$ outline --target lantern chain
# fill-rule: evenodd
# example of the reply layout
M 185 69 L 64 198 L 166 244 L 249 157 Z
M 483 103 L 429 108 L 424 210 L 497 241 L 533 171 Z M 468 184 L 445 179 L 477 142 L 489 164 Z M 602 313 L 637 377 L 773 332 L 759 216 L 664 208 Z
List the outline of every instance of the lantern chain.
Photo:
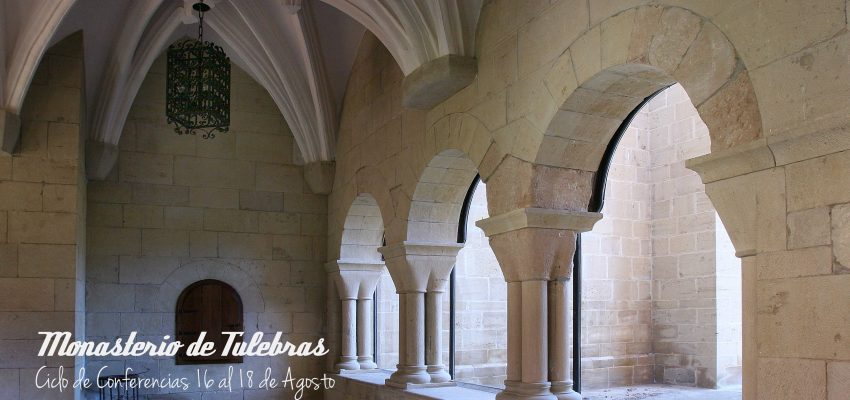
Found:
M 202 42 L 203 32 L 203 14 L 204 16 L 203 6 L 199 8 L 199 19 L 198 36 L 198 40 Z M 201 1 L 201 4 L 203 4 L 203 1 Z

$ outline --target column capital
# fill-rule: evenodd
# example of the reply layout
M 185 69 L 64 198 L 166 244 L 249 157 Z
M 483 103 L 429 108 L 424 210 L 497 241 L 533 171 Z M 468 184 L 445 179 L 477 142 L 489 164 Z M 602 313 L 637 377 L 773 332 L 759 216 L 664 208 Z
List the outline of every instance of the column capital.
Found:
M 736 256 L 744 257 L 763 252 L 785 250 L 787 245 L 787 217 L 790 201 L 787 193 L 785 169 L 774 167 L 774 156 L 761 140 L 686 161 L 686 166 L 699 174 L 705 186 L 705 192 L 718 214 L 736 249 Z M 797 179 L 817 179 L 816 175 Z
M 12 154 L 17 147 L 20 140 L 21 132 L 21 123 L 19 115 L 16 114 L 8 110 L 0 109 L 0 153 L 8 154 Z
M 527 228 L 537 228 L 561 230 L 569 230 L 575 232 L 581 232 L 590 231 L 595 223 L 602 218 L 602 214 L 593 212 L 536 208 L 521 208 L 477 221 L 476 225 L 483 230 L 488 237 Z
M 338 292 L 341 299 L 364 299 L 371 298 L 375 290 L 384 267 L 384 263 L 379 261 L 359 260 L 338 260 L 324 264 L 325 268 L 335 281 Z
M 308 187 L 313 193 L 327 195 L 331 193 L 333 187 L 335 172 L 335 161 L 316 161 L 314 162 L 306 163 L 304 166 L 304 179 Z
M 522 208 L 478 221 L 477 226 L 484 230 L 490 240 L 490 244 L 498 260 L 505 278 L 509 282 L 515 281 L 569 279 L 572 273 L 572 263 L 577 233 L 591 230 L 594 224 L 603 216 L 599 213 L 579 211 L 533 208 Z
M 85 145 L 86 171 L 87 178 L 91 180 L 104 180 L 114 168 L 119 156 L 120 151 L 117 145 L 99 141 L 87 140 Z
M 435 291 L 443 291 L 448 280 L 450 272 L 456 261 L 456 257 L 464 244 L 451 243 L 410 242 L 407 241 L 388 245 L 377 249 L 384 256 L 389 271 L 399 293 Z

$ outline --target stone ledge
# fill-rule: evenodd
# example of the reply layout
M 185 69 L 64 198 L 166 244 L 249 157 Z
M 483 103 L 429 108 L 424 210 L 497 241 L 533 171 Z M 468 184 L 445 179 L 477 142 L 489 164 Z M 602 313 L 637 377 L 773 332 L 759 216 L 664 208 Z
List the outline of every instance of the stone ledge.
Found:
M 397 243 L 381 247 L 377 250 L 387 259 L 398 257 L 406 255 L 425 256 L 448 256 L 455 257 L 462 247 L 463 249 L 463 244 L 457 243 L 441 243 L 419 242 L 414 242 L 404 241 L 406 242 Z
M 495 400 L 497 393 L 457 385 L 451 386 L 403 389 L 389 387 L 384 384 L 385 380 L 391 375 L 387 372 L 382 370 L 378 370 L 373 372 L 341 375 L 337 374 L 329 375 L 337 381 L 335 388 L 327 390 L 325 394 L 325 400 L 343 400 L 348 399 L 347 395 L 356 393 L 364 398 L 389 398 L 403 400 L 446 400 L 453 399 L 476 400 Z M 357 386 L 356 390 L 350 387 Z
M 747 174 L 775 167 L 776 165 L 773 153 L 767 145 L 766 140 L 763 138 L 728 149 L 711 153 L 706 155 L 686 160 L 686 167 L 698 173 L 705 184 L 733 177 Z
M 850 124 L 830 126 L 816 131 L 809 129 L 805 131 L 789 130 L 765 138 L 761 138 L 751 142 L 691 159 L 686 161 L 686 167 L 698 173 L 705 184 L 729 178 L 819 157 L 844 151 L 850 150 L 850 136 L 846 135 Z
M 361 260 L 352 260 L 340 259 L 340 260 L 329 262 L 325 264 L 325 269 L 329 272 L 352 271 L 380 271 L 385 267 L 385 263 L 381 261 Z
M 596 222 L 602 218 L 602 214 L 592 212 L 535 208 L 522 208 L 492 217 L 477 221 L 475 225 L 483 230 L 488 237 L 516 230 L 527 228 L 535 228 L 569 230 L 577 232 L 583 232 L 590 231 Z
M 774 155 L 777 166 L 788 164 L 844 151 L 850 150 L 850 137 L 847 133 L 850 128 L 850 123 L 824 126 L 814 131 L 809 130 L 801 130 L 787 131 L 767 138 L 768 144 Z
M 477 71 L 477 63 L 474 58 L 454 55 L 446 55 L 422 65 L 404 78 L 402 86 L 402 103 L 405 107 L 425 110 L 429 110 L 470 84 L 475 78 Z

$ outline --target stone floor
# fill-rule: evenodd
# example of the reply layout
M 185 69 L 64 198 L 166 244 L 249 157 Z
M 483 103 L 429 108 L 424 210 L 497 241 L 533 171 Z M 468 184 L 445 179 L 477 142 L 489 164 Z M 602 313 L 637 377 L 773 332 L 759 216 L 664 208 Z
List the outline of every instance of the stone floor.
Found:
M 583 395 L 585 400 L 637 400 L 641 399 L 660 400 L 740 400 L 742 397 L 740 387 L 733 387 L 717 390 L 681 387 L 662 385 L 642 385 L 638 386 L 604 389 L 586 391 Z

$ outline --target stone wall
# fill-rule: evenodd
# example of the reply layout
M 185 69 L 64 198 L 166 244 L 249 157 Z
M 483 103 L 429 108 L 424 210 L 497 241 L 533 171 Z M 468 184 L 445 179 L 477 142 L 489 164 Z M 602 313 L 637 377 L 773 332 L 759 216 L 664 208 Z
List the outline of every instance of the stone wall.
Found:
M 637 115 L 623 136 L 614 154 L 606 185 L 604 200 L 603 217 L 590 232 L 582 234 L 582 369 L 583 389 L 603 388 L 653 382 L 653 336 L 651 315 L 652 303 L 652 258 L 650 237 L 652 197 L 652 180 L 650 172 L 651 157 L 649 145 L 651 114 L 645 110 Z
M 84 337 L 83 313 L 85 309 L 82 295 L 85 272 L 85 243 L 84 232 L 86 187 L 81 154 L 80 116 L 84 114 L 83 93 L 82 35 L 76 33 L 53 46 L 42 59 L 25 100 L 21 114 L 22 128 L 21 142 L 13 156 L 0 155 L 0 294 L 0 398 L 12 400 L 40 398 L 45 389 L 36 389 L 35 382 L 36 371 L 43 366 L 47 366 L 41 377 L 58 375 L 57 367 L 73 368 L 83 361 L 59 357 L 37 357 L 43 338 L 38 331 L 71 331 L 78 338 Z M 74 389 L 54 394 L 51 398 L 74 399 Z
M 120 144 L 120 154 L 116 167 L 105 181 L 90 183 L 88 195 L 88 222 L 87 331 L 89 340 L 113 340 L 137 330 L 140 336 L 159 342 L 164 334 L 174 336 L 174 311 L 178 294 L 188 285 L 202 279 L 219 279 L 233 286 L 242 297 L 246 333 L 285 331 L 284 339 L 294 342 L 314 341 L 324 336 L 326 208 L 326 197 L 310 193 L 298 163 L 292 135 L 267 92 L 238 67 L 232 66 L 231 131 L 206 140 L 198 136 L 177 135 L 165 119 L 165 58 L 160 57 L 149 72 L 132 108 Z M 173 359 L 134 358 L 130 359 L 92 359 L 88 361 L 89 372 L 104 366 L 117 373 L 127 366 L 150 376 L 195 376 L 197 368 L 208 369 L 211 376 L 224 376 L 228 365 L 176 365 Z M 234 368 L 252 369 L 260 375 L 268 365 L 280 377 L 290 366 L 295 377 L 321 376 L 325 360 L 297 357 L 249 358 Z M 244 391 L 245 398 L 292 395 L 282 391 Z M 321 397 L 321 393 L 307 392 L 307 396 Z
M 507 287 L 497 261 L 483 231 L 474 223 L 487 217 L 486 184 L 479 183 L 472 198 L 466 223 L 467 236 L 463 249 L 458 253 L 455 274 L 455 319 L 455 339 L 456 343 L 455 362 L 455 379 L 459 381 L 493 387 L 503 387 L 506 376 L 505 370 L 507 359 Z M 448 311 L 448 304 L 443 308 Z
M 388 272 L 384 269 L 376 291 L 377 303 L 376 323 L 378 332 L 376 353 L 378 367 L 387 370 L 395 370 L 399 360 L 398 342 L 399 332 L 399 297 L 396 291 L 395 286 Z
M 716 360 L 717 346 L 717 302 L 716 289 L 718 269 L 723 269 L 717 262 L 716 228 L 715 223 L 716 213 L 697 174 L 685 168 L 684 161 L 708 153 L 711 145 L 708 130 L 681 85 L 676 85 L 656 96 L 647 106 L 650 116 L 651 173 L 653 181 L 652 235 L 653 267 L 653 319 L 655 363 L 655 381 L 690 386 L 715 387 L 717 380 Z
M 734 383 L 741 364 L 741 332 L 740 305 L 740 264 L 722 225 L 715 222 L 716 214 L 696 173 L 684 168 L 684 160 L 709 152 L 708 132 L 682 87 L 674 84 L 646 104 L 633 120 L 614 154 L 606 188 L 603 218 L 592 231 L 582 236 L 583 274 L 583 388 L 590 389 L 656 382 L 690 386 L 715 387 L 722 378 L 727 384 Z
M 568 103 L 605 86 L 607 78 L 621 78 L 635 94 L 655 87 L 635 77 L 656 79 L 655 85 L 681 81 L 710 131 L 713 154 L 688 165 L 698 170 L 741 258 L 743 273 L 744 389 L 746 398 L 775 399 L 838 396 L 847 392 L 845 383 L 850 359 L 845 347 L 847 306 L 843 253 L 842 206 L 850 200 L 844 188 L 849 180 L 846 129 L 850 106 L 846 100 L 850 82 L 844 53 L 850 44 L 845 0 L 822 0 L 814 2 L 661 1 L 645 7 L 644 2 L 592 1 L 523 2 L 496 0 L 484 4 L 475 45 L 479 71 L 474 83 L 425 113 L 401 108 L 401 75 L 387 52 L 371 37 L 361 45 L 345 99 L 337 149 L 337 173 L 329 208 L 328 260 L 337 260 L 345 212 L 359 193 L 371 193 L 381 208 L 388 243 L 410 240 L 406 230 L 413 193 L 424 169 L 435 155 L 452 147 L 467 153 L 487 183 L 490 214 L 505 213 L 521 207 L 561 205 L 568 210 L 581 210 L 589 179 L 613 130 L 586 120 L 571 120 L 559 111 L 563 107 L 595 103 Z M 610 113 L 607 123 L 616 127 L 630 108 L 613 93 L 604 93 L 595 111 Z M 542 139 L 556 139 L 552 134 L 586 142 L 563 153 Z M 540 183 L 562 196 L 557 203 L 535 191 Z M 573 168 L 559 175 L 543 165 Z M 593 137 L 576 135 L 585 132 L 601 133 Z

